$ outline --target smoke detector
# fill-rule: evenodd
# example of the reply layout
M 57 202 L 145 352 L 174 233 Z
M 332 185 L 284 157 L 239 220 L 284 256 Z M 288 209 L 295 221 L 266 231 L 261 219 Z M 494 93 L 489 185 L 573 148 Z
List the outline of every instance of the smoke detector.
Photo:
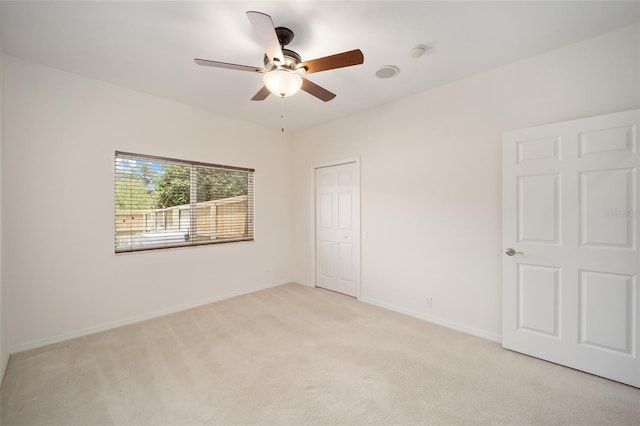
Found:
M 410 49 L 409 54 L 412 58 L 418 58 L 422 56 L 427 52 L 428 48 L 427 46 L 420 44 L 417 45 Z

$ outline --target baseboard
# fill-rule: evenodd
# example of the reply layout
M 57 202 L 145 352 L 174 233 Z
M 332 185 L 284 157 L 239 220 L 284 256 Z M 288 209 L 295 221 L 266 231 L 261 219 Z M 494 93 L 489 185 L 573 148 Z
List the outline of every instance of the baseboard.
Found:
M 41 339 L 13 346 L 9 349 L 12 354 L 49 345 L 115 328 L 140 322 L 178 312 L 243 295 L 270 288 L 289 283 L 291 281 L 279 281 L 252 288 L 229 293 L 211 298 L 183 304 L 173 307 L 108 323 L 98 326 L 88 328 L 74 332 L 62 334 L 54 337 Z
M 488 340 L 500 343 L 502 342 L 501 335 L 484 330 L 477 329 L 448 320 L 428 315 L 408 309 L 384 302 L 373 299 L 360 297 L 359 301 L 394 311 L 429 322 L 472 335 Z

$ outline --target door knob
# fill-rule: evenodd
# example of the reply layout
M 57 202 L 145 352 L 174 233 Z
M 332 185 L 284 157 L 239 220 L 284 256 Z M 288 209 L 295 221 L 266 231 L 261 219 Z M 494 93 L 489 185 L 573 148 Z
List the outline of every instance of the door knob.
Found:
M 513 256 L 517 254 L 519 254 L 523 255 L 525 253 L 517 251 L 512 248 L 509 248 L 505 250 L 505 254 L 507 254 L 509 256 Z

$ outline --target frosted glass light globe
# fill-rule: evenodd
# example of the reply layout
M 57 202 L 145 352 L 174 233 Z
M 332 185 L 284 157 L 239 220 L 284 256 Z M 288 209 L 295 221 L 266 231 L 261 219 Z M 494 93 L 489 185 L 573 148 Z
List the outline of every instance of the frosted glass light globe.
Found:
M 277 69 L 268 72 L 263 75 L 263 80 L 264 84 L 272 94 L 282 97 L 288 97 L 298 92 L 302 86 L 303 80 L 298 74 L 293 71 L 282 69 Z

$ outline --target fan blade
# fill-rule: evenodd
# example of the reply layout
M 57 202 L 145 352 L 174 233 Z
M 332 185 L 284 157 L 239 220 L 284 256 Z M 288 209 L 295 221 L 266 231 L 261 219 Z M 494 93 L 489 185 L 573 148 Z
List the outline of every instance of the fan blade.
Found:
M 264 100 L 268 97 L 270 93 L 269 89 L 265 86 L 264 86 L 250 99 L 253 101 L 260 101 Z
M 329 101 L 336 97 L 336 94 L 333 93 L 310 81 L 302 77 L 303 83 L 301 89 L 310 94 L 325 102 Z
M 364 60 L 363 52 L 358 49 L 308 61 L 301 63 L 298 68 L 304 67 L 307 74 L 339 68 L 362 64 Z
M 276 62 L 279 64 L 284 64 L 284 57 L 281 48 L 274 26 L 273 22 L 270 16 L 261 12 L 249 11 L 246 13 L 253 27 L 259 42 L 265 50 L 267 56 L 272 62 Z
M 194 61 L 197 65 L 229 69 L 245 71 L 263 73 L 267 71 L 262 68 L 258 67 L 248 66 L 228 63 L 208 60 L 196 58 L 195 57 Z

